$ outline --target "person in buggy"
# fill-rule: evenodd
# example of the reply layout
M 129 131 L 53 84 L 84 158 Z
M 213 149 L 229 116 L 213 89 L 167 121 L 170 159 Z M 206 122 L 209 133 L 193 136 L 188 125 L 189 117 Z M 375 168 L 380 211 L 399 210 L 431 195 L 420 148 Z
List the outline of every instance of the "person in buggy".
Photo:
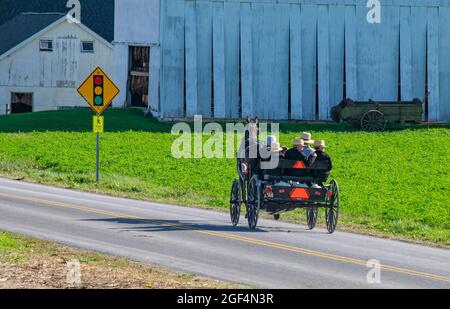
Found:
M 261 169 L 267 169 L 272 170 L 273 175 L 281 176 L 281 171 L 276 169 L 279 165 L 279 161 L 285 158 L 285 153 L 288 149 L 281 147 L 275 136 L 268 136 L 265 142 L 260 148 L 259 156 L 259 160 L 261 163 Z M 261 172 L 259 169 L 257 172 Z
M 309 146 L 314 144 L 314 140 L 312 140 L 312 136 L 311 133 L 305 132 L 303 132 L 301 139 L 303 140 L 304 146 L 302 150 L 302 154 L 305 156 L 306 160 L 310 160 L 310 156 L 314 154 L 315 151 L 311 146 Z
M 260 147 L 258 139 L 258 119 L 252 120 L 249 118 L 246 119 L 247 124 L 245 128 L 245 135 L 241 142 L 237 155 L 238 161 L 238 168 L 241 173 L 246 177 L 248 177 L 252 169 L 257 165 L 259 148 Z
M 302 152 L 305 146 L 304 141 L 300 138 L 298 138 L 294 140 L 293 144 L 293 148 L 289 149 L 285 154 L 285 158 L 289 160 L 299 160 L 305 163 L 306 165 L 307 161 L 306 158 Z
M 265 142 L 261 145 L 260 150 L 260 159 L 264 161 L 269 161 L 273 155 L 277 155 L 281 157 L 284 157 L 287 150 L 286 148 L 281 147 L 280 143 L 277 141 L 277 137 L 275 136 L 268 136 Z
M 305 166 L 311 166 L 314 158 L 315 149 L 314 149 L 309 146 L 315 142 L 311 138 L 311 133 L 304 132 L 300 138 L 296 138 L 293 143 L 293 148 L 289 149 L 285 154 L 286 159 L 293 160 L 299 160 L 305 163 Z
M 325 141 L 321 140 L 319 141 L 315 141 L 314 144 L 314 148 L 315 152 L 311 157 L 311 168 L 314 168 L 320 162 L 325 162 L 327 167 L 327 171 L 322 171 L 317 174 L 316 177 L 321 180 L 321 184 L 320 182 L 319 185 L 323 186 L 323 182 L 326 182 L 330 175 L 330 173 L 333 167 L 332 160 L 330 156 L 326 153 L 325 152 L 326 145 Z

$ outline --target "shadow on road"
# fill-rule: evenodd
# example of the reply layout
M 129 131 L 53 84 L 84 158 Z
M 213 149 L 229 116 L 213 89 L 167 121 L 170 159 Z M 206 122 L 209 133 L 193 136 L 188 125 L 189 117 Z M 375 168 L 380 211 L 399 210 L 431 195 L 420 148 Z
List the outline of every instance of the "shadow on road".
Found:
M 323 232 L 317 230 L 313 232 L 306 227 L 293 228 L 283 227 L 262 226 L 254 230 L 249 229 L 244 221 L 242 222 L 241 226 L 235 227 L 228 225 L 219 225 L 209 224 L 193 221 L 166 220 L 150 219 L 111 218 L 105 218 L 103 219 L 94 219 L 82 220 L 89 222 L 106 222 L 119 224 L 124 226 L 114 229 L 130 232 L 162 232 L 186 230 L 191 231 L 199 230 L 200 231 L 225 232 L 236 233 L 276 233 L 299 234 L 323 234 Z
M 220 225 L 206 224 L 193 221 L 164 220 L 150 219 L 141 219 L 119 218 L 107 218 L 103 219 L 94 219 L 82 220 L 89 222 L 104 222 L 122 224 L 125 227 L 117 228 L 126 231 L 153 232 L 161 232 L 187 230 L 190 231 L 199 230 L 201 231 L 232 232 L 238 233 L 242 232 L 265 233 L 268 231 L 261 229 L 251 230 L 247 227 L 234 227 L 226 225 Z

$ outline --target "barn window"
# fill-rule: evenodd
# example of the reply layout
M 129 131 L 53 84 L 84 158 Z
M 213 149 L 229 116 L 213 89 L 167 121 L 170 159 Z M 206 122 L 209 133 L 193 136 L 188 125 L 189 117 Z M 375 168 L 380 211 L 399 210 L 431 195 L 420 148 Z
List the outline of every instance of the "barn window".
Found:
M 53 50 L 53 40 L 40 40 L 40 51 L 43 52 L 52 52 Z
M 94 53 L 94 42 L 90 41 L 84 41 L 82 42 L 81 43 L 81 52 L 86 53 Z

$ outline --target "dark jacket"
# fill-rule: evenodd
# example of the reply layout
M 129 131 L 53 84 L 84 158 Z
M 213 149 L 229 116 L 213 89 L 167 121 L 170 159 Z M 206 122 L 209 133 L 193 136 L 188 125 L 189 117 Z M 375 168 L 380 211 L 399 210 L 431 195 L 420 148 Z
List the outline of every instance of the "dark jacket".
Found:
M 323 151 L 321 150 L 317 150 L 316 153 L 315 162 L 327 162 L 328 164 L 328 172 L 332 170 L 333 167 L 331 157 Z
M 315 152 L 313 153 L 307 158 L 305 156 L 302 152 L 302 151 L 297 150 L 296 148 L 291 148 L 293 149 L 288 150 L 285 155 L 286 159 L 293 160 L 300 160 L 304 162 L 307 167 L 311 167 L 313 164 L 316 158 Z
M 318 171 L 315 176 L 319 178 L 322 182 L 326 182 L 328 178 L 333 167 L 331 157 L 323 151 L 321 150 L 317 150 L 314 157 L 314 162 L 313 162 L 311 167 L 314 168 L 315 164 L 318 162 L 327 162 L 328 164 L 327 171 Z
M 264 155 L 269 155 L 266 159 L 262 155 L 260 158 L 261 166 L 265 163 L 270 164 L 270 163 L 274 158 L 271 157 L 274 155 L 280 156 L 276 159 L 281 160 L 285 159 L 283 152 L 275 153 L 270 152 Z M 277 167 L 279 165 L 274 165 L 272 169 L 267 169 L 259 171 L 261 175 L 261 173 L 265 175 L 278 176 L 282 176 L 282 169 L 281 169 Z M 272 163 L 276 163 L 274 160 Z
M 300 151 L 295 148 L 293 148 L 288 150 L 285 154 L 285 158 L 288 160 L 302 161 L 306 166 L 309 166 L 308 161 L 304 155 Z M 307 170 L 296 170 L 292 169 L 286 172 L 289 176 L 304 177 L 309 177 L 311 176 L 309 171 Z
M 293 149 L 289 149 L 285 154 L 285 158 L 289 160 L 299 160 L 305 162 L 303 163 L 307 163 L 306 160 L 305 156 L 298 150 L 295 148 L 291 148 Z

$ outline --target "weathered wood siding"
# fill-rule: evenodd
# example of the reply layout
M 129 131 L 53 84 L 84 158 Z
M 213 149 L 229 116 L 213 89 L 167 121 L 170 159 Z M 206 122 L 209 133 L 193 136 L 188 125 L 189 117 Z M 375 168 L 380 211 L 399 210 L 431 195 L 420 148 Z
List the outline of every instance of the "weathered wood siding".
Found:
M 0 114 L 4 114 L 6 110 L 6 105 L 10 103 L 11 92 L 33 93 L 33 111 L 53 110 L 59 107 L 86 106 L 86 102 L 78 95 L 76 89 L 97 66 L 102 67 L 107 74 L 111 74 L 112 68 L 112 47 L 98 40 L 93 36 L 76 25 L 64 22 L 51 29 L 4 59 L 0 60 Z M 52 39 L 54 46 L 53 52 L 40 52 L 39 43 L 41 39 Z M 95 53 L 81 53 L 81 41 L 94 41 Z
M 367 20 L 367 0 L 172 0 L 161 2 L 161 33 L 162 55 L 161 105 L 162 117 L 173 118 L 192 117 L 195 113 L 210 118 L 233 118 L 249 116 L 256 116 L 267 119 L 330 120 L 329 110 L 346 96 L 356 100 L 410 100 L 416 97 L 423 98 L 427 88 L 431 91 L 428 111 L 429 119 L 435 121 L 450 121 L 450 1 L 436 0 L 382 0 L 381 24 L 370 24 Z

